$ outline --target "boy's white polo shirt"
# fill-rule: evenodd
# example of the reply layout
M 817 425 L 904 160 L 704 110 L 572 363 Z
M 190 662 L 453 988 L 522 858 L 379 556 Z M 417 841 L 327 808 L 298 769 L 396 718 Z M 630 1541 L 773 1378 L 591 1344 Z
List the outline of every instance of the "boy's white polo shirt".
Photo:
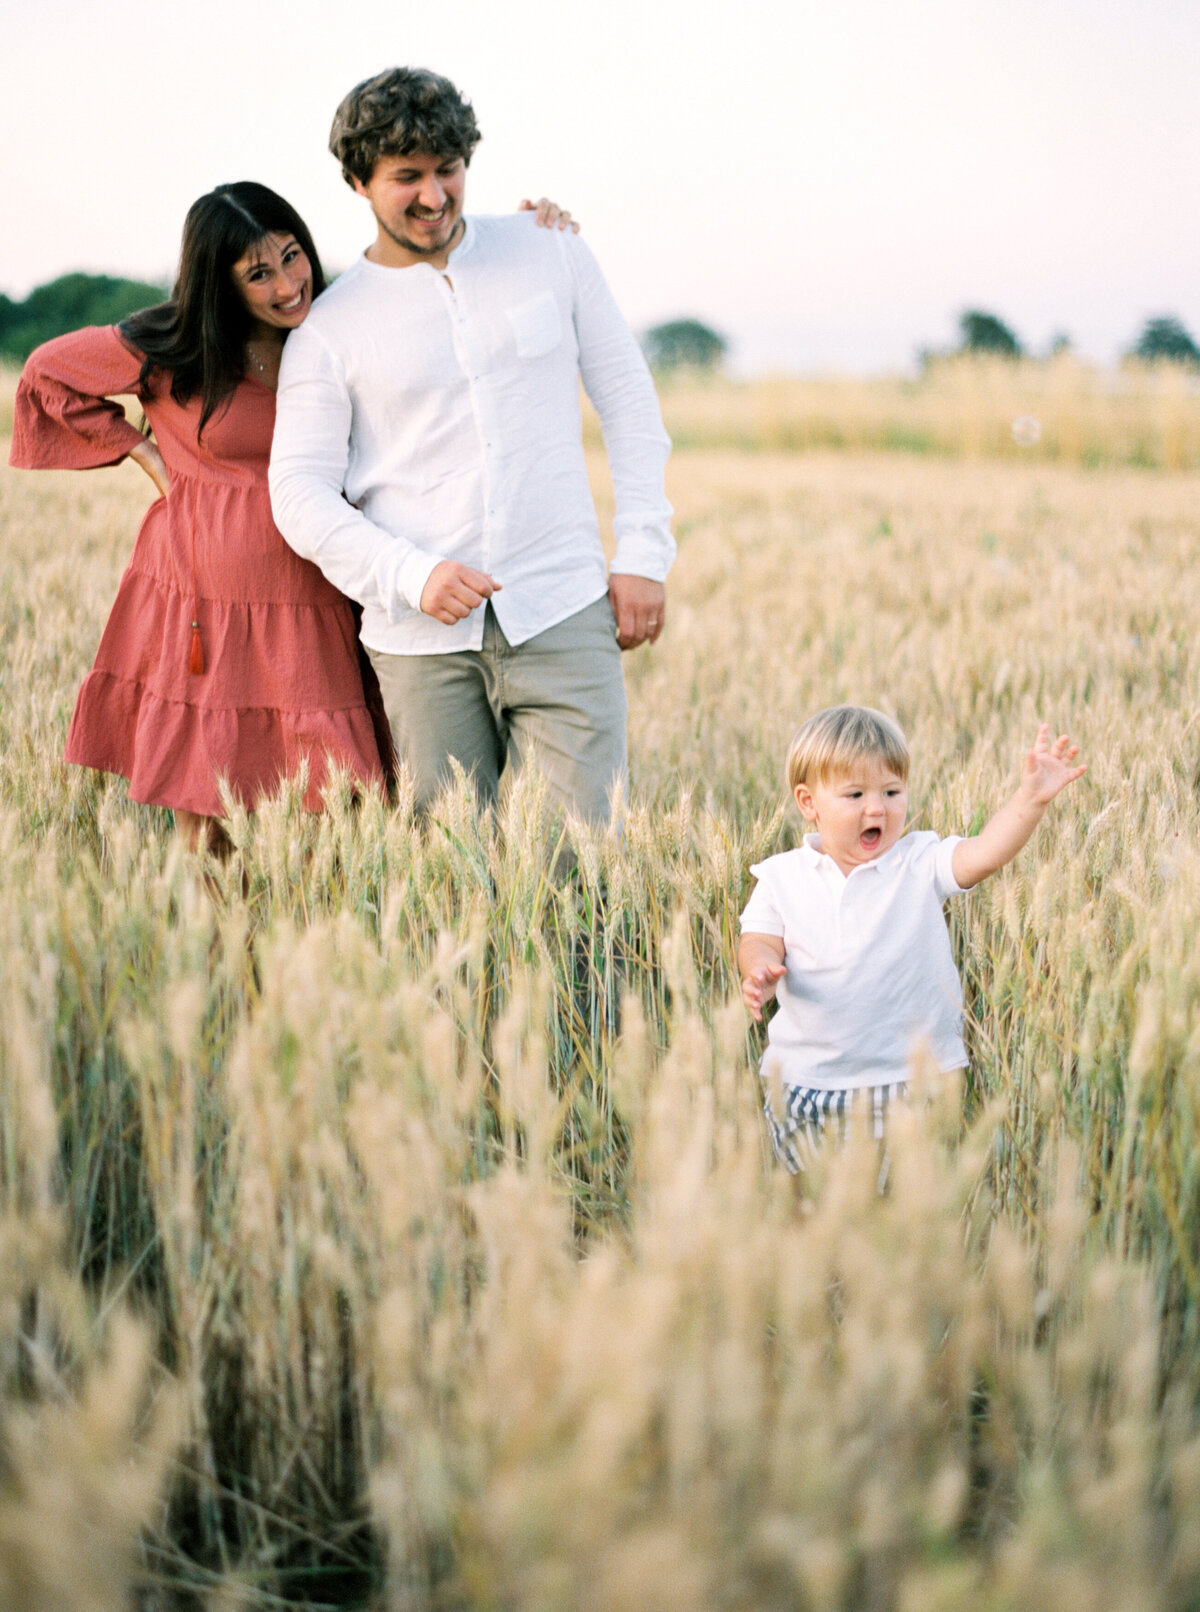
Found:
M 966 1067 L 966 1054 L 961 1035 L 961 989 L 942 908 L 947 897 L 963 892 L 952 872 L 952 856 L 960 835 L 941 839 L 930 831 L 906 834 L 884 855 L 844 875 L 832 857 L 819 851 L 820 835 L 808 834 L 801 846 L 751 867 L 758 881 L 741 916 L 741 932 L 776 936 L 784 940 L 786 973 L 778 988 L 779 1009 L 769 1024 L 764 1072 L 771 1073 L 776 1060 L 784 1083 L 828 1090 L 878 1085 L 908 1079 L 910 1052 L 922 1042 L 943 1071 Z

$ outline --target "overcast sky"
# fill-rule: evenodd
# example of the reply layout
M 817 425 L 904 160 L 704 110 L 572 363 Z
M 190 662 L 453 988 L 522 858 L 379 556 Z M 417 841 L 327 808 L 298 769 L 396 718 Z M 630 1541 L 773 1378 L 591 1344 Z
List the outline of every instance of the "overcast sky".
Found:
M 1200 341 L 1200 3 L 1196 0 L 437 0 L 328 0 L 312 10 L 306 0 L 36 0 L 0 0 L 5 80 L 0 106 L 3 194 L 0 287 L 14 297 L 71 268 L 169 279 L 187 205 L 217 182 L 254 177 L 282 191 L 304 214 L 330 267 L 345 266 L 373 234 L 364 204 L 346 188 L 325 145 L 333 107 L 354 82 L 397 62 L 442 70 L 472 99 L 484 135 L 468 179 L 471 211 L 505 211 L 526 194 L 549 193 L 576 211 L 632 324 L 696 315 L 729 336 L 740 370 L 904 369 L 918 346 L 950 343 L 959 310 L 971 304 L 999 313 L 1035 351 L 1062 328 L 1086 356 L 1110 362 L 1153 313 L 1176 312 Z

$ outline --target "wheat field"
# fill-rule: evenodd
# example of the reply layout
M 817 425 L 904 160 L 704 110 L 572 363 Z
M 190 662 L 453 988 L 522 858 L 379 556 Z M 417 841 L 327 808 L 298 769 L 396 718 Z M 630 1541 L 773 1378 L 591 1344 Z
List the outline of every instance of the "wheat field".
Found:
M 201 868 L 182 851 L 166 814 L 129 803 L 122 783 L 64 767 L 61 741 L 147 493 L 132 466 L 81 475 L 6 473 L 0 485 L 0 1372 L 0 1606 L 51 1612 L 366 1606 L 381 1612 L 938 1612 L 1200 1608 L 1200 845 L 1200 401 L 1186 377 L 1008 366 L 896 383 L 688 384 L 665 392 L 680 550 L 661 644 L 628 658 L 632 791 L 622 833 L 576 835 L 577 871 L 549 876 L 555 832 L 536 778 L 520 780 L 489 822 L 452 794 L 428 823 L 338 789 L 315 818 L 290 793 L 228 822 L 233 858 Z M 809 711 L 844 699 L 884 706 L 909 732 L 914 826 L 965 832 L 1002 803 L 1040 717 L 1076 735 L 1090 772 L 1049 811 L 1027 851 L 951 911 L 972 1055 L 965 1091 L 893 1117 L 884 1193 L 874 1143 L 856 1135 L 797 1182 L 769 1161 L 756 1070 L 762 1035 L 739 1006 L 732 953 L 752 862 L 797 840 L 781 777 L 787 736 Z M 1010 422 L 1032 413 L 1039 440 L 1019 451 Z

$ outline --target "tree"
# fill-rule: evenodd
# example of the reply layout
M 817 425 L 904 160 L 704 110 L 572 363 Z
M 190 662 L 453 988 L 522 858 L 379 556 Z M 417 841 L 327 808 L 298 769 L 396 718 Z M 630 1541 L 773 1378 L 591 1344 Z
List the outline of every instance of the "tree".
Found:
M 1019 340 L 1007 325 L 995 315 L 979 309 L 968 309 L 962 313 L 959 320 L 960 338 L 959 353 L 986 353 L 1014 359 L 1024 356 Z
M 642 345 L 652 370 L 666 372 L 685 367 L 708 371 L 718 366 L 729 347 L 726 339 L 696 319 L 689 318 L 672 321 L 652 327 L 644 333 Z
M 1147 320 L 1129 356 L 1147 362 L 1166 360 L 1200 367 L 1200 351 L 1181 321 L 1176 316 L 1158 316 Z
M 21 362 L 42 342 L 85 325 L 116 323 L 138 309 L 163 300 L 168 293 L 163 286 L 103 275 L 72 273 L 35 288 L 22 303 L 0 295 L 0 357 Z

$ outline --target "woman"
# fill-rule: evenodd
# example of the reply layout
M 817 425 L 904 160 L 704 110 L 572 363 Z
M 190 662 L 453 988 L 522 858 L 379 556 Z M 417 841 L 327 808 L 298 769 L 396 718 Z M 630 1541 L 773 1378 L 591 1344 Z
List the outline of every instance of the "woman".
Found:
M 388 732 L 368 665 L 360 657 L 353 606 L 315 568 L 288 549 L 271 518 L 267 474 L 280 357 L 288 332 L 301 324 L 326 282 L 308 229 L 290 204 L 261 184 L 245 182 L 220 186 L 194 203 L 186 218 L 178 277 L 170 300 L 111 327 L 81 330 L 38 347 L 25 365 L 16 399 L 11 464 L 27 468 L 91 468 L 133 459 L 161 494 L 144 518 L 93 666 L 79 693 L 65 748 L 67 761 L 127 776 L 133 800 L 173 808 L 179 828 L 194 849 L 219 842 L 220 780 L 248 808 L 308 762 L 307 807 L 317 810 L 332 767 L 343 767 L 365 787 L 382 787 L 391 758 Z M 154 441 L 128 423 L 114 395 L 137 393 Z M 537 221 L 564 227 L 570 217 L 543 201 Z

